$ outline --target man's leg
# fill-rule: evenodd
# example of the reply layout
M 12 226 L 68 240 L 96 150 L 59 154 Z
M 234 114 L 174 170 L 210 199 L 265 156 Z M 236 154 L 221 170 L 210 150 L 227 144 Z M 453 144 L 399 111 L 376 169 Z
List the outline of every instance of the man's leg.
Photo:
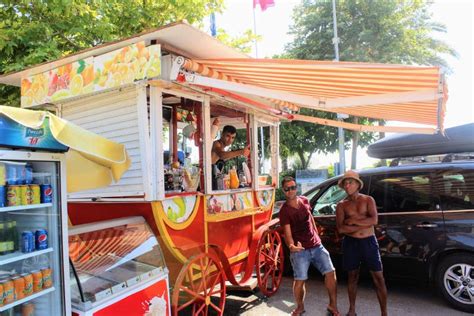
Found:
M 330 309 L 333 313 L 337 313 L 338 312 L 337 305 L 337 283 L 335 271 L 332 271 L 325 274 L 325 286 L 328 292 L 329 298 L 329 305 L 328 309 Z
M 371 273 L 376 290 L 377 296 L 380 306 L 381 311 L 381 315 L 384 316 L 388 315 L 387 312 L 387 291 L 384 278 L 383 273 L 382 271 L 371 271 Z
M 293 290 L 295 301 L 297 305 L 295 311 L 299 312 L 303 312 L 304 311 L 304 307 L 305 289 L 305 281 L 303 280 L 294 280 L 293 286 Z
M 351 315 L 355 315 L 355 306 L 357 290 L 357 286 L 359 277 L 359 269 L 354 270 L 348 271 L 348 287 L 349 305 L 350 303 L 348 315 L 353 316 Z

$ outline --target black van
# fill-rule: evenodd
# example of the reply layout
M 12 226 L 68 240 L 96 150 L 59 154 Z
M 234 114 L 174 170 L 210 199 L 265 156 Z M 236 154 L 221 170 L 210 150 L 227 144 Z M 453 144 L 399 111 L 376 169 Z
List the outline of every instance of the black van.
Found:
M 361 193 L 370 195 L 375 199 L 379 218 L 375 231 L 379 244 L 386 278 L 407 278 L 422 281 L 431 282 L 436 285 L 443 297 L 456 308 L 473 313 L 474 309 L 474 157 L 464 156 L 465 160 L 449 161 L 449 155 L 443 162 L 423 162 L 359 171 L 364 185 Z M 340 176 L 327 180 L 306 193 L 310 201 L 322 241 L 336 263 L 340 260 L 342 236 L 336 230 L 335 212 L 337 203 L 346 197 L 346 193 L 336 185 Z

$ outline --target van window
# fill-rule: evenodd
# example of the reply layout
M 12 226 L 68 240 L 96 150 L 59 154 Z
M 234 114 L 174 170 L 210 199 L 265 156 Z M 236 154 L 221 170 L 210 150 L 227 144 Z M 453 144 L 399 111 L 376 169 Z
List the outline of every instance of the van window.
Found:
M 372 176 L 369 195 L 373 197 L 377 206 L 378 212 L 382 213 L 387 212 L 410 212 L 431 211 L 435 210 L 435 201 L 432 192 L 432 181 L 430 175 L 426 173 L 407 174 L 400 174 L 394 175 L 392 174 Z
M 460 171 L 451 171 L 443 172 L 437 180 L 435 187 L 440 197 L 441 205 L 443 210 L 451 210 L 474 209 L 474 171 L 470 170 L 464 171 Z

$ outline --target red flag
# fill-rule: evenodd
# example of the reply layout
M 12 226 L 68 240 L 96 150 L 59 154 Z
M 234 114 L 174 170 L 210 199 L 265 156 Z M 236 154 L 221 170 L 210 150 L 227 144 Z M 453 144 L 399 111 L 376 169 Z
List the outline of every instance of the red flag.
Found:
M 266 10 L 269 7 L 271 7 L 275 5 L 274 0 L 253 0 L 253 4 L 254 10 L 258 2 L 259 6 L 260 5 L 262 12 Z

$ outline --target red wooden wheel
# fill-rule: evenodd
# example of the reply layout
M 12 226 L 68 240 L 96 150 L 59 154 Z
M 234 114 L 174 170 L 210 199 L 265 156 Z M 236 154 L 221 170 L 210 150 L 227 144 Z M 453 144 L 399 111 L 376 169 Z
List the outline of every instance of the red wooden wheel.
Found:
M 284 257 L 281 238 L 277 231 L 273 230 L 266 230 L 260 239 L 257 250 L 256 267 L 258 285 L 263 294 L 267 296 L 273 295 L 279 288 L 282 279 L 283 271 Z
M 182 268 L 176 281 L 173 291 L 171 304 L 174 316 L 178 315 L 182 312 L 187 314 L 192 313 L 192 315 L 223 315 L 225 303 L 226 288 L 225 285 L 225 276 L 221 265 L 218 258 L 213 255 L 208 253 L 202 253 L 190 258 Z

